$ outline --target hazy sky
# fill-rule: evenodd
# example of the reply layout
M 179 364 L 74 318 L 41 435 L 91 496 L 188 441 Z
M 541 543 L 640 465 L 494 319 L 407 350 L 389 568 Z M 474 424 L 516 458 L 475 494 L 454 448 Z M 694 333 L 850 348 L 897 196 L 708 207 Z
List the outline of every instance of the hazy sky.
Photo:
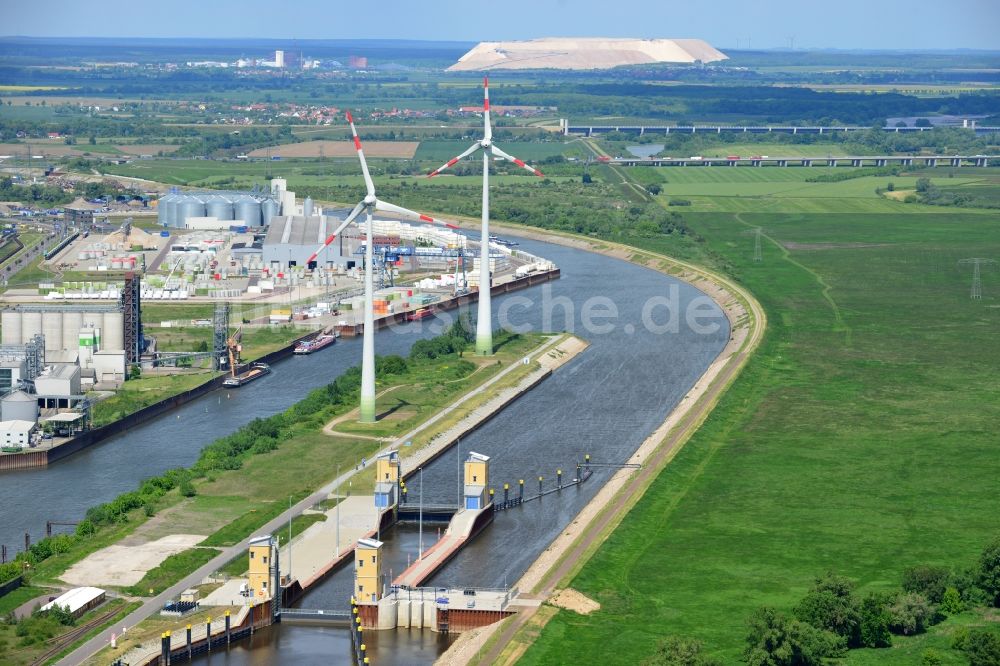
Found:
M 1000 50 L 1000 0 L 490 0 L 354 0 L 348 3 L 337 0 L 59 0 L 39 2 L 0 0 L 0 32 L 4 35 L 55 36 L 198 37 L 236 38 L 245 37 L 312 39 L 374 38 L 472 41 L 556 36 L 699 37 L 719 47 L 736 47 L 771 48 L 793 46 L 799 48 L 930 49 L 976 48 Z

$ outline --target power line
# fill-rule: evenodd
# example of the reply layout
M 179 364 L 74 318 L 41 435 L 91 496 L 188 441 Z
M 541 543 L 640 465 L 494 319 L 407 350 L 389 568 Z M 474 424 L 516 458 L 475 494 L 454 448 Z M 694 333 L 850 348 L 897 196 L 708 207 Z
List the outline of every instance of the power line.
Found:
M 988 264 L 995 264 L 997 261 L 986 258 L 968 258 L 959 260 L 958 264 L 972 264 L 973 268 L 973 274 L 970 294 L 971 300 L 981 300 L 982 296 L 981 271 L 981 265 Z
M 756 263 L 762 263 L 762 241 L 761 241 L 763 229 L 760 226 L 753 229 L 744 231 L 744 234 L 754 234 L 754 252 L 753 261 Z

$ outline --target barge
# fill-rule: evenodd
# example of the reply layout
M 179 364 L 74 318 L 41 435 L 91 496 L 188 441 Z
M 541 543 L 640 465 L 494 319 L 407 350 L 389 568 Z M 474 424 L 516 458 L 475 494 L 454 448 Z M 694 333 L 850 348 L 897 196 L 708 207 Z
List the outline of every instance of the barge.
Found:
M 253 363 L 247 370 L 237 373 L 225 379 L 222 384 L 225 387 L 239 387 L 264 376 L 271 372 L 270 366 L 264 363 Z
M 296 355 L 306 355 L 311 354 L 335 343 L 337 336 L 336 334 L 320 334 L 314 338 L 300 342 L 294 349 L 293 352 Z

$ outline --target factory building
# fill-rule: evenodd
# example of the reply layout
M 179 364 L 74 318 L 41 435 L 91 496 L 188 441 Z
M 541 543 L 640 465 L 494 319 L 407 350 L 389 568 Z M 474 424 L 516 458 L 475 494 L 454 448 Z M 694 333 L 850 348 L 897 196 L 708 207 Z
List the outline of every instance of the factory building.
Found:
M 70 407 L 70 397 L 81 395 L 81 369 L 79 365 L 59 364 L 50 367 L 47 371 L 35 378 L 34 382 L 36 391 L 39 396 L 45 396 L 52 407 Z
M 298 215 L 288 216 L 279 216 L 272 219 L 262 246 L 263 266 L 273 271 L 285 271 L 291 266 L 306 267 L 309 258 L 339 226 L 346 215 L 346 210 L 341 216 L 317 215 L 307 217 Z M 349 250 L 345 235 L 342 235 L 316 259 L 316 266 L 323 268 L 337 266 L 348 267 L 347 263 L 355 261 Z
M 4 359 L 3 350 L 40 343 L 36 336 L 44 336 L 44 354 L 50 360 L 64 352 L 79 354 L 80 362 L 86 367 L 95 357 L 93 352 L 101 351 L 123 355 L 125 363 L 137 363 L 143 350 L 143 340 L 140 310 L 139 277 L 131 272 L 126 277 L 124 288 L 118 303 L 105 305 L 45 304 L 28 304 L 11 306 L 0 312 L 0 360 Z
M 100 345 L 103 349 L 125 350 L 125 332 L 124 315 L 120 307 L 113 305 L 83 305 L 39 304 L 35 305 L 19 305 L 7 308 L 0 313 L 3 345 L 22 345 L 39 333 L 44 334 L 46 354 L 63 350 L 78 350 L 81 329 L 86 327 L 99 330 L 103 336 Z

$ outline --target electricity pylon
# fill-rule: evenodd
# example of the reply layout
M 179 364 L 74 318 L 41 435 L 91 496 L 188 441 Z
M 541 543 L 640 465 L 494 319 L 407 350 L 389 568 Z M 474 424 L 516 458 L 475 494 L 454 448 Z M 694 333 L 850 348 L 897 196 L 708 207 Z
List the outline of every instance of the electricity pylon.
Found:
M 981 265 L 988 264 L 995 264 L 997 261 L 986 258 L 968 258 L 959 260 L 958 264 L 972 264 L 973 268 L 973 275 L 970 295 L 972 300 L 981 300 L 982 296 L 981 273 Z

